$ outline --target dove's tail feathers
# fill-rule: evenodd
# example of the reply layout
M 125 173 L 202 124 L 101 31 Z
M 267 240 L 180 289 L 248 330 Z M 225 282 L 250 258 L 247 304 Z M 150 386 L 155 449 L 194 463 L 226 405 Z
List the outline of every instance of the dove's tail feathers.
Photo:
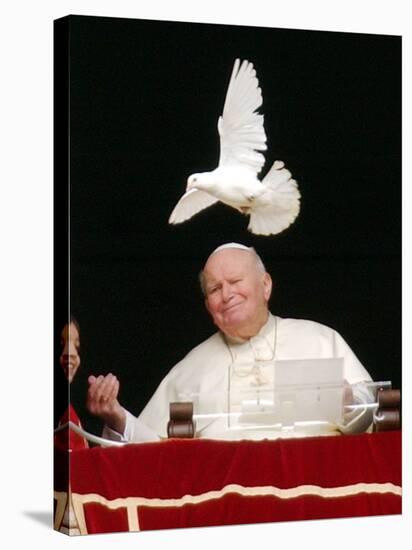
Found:
M 214 204 L 218 199 L 207 193 L 196 189 L 191 189 L 182 196 L 173 210 L 169 218 L 169 224 L 175 224 L 182 223 L 200 211 Z
M 262 182 L 265 186 L 266 190 L 256 202 L 252 211 L 248 228 L 253 234 L 267 235 L 280 233 L 292 224 L 298 215 L 300 210 L 300 193 L 296 181 L 292 179 L 290 171 L 286 169 L 283 162 L 276 160 L 272 167 L 265 177 Z
M 272 191 L 280 193 L 292 194 L 293 196 L 300 195 L 296 181 L 292 177 L 291 173 L 285 166 L 283 162 L 276 160 L 262 181 L 265 186 Z
M 269 207 L 263 208 L 254 208 L 251 213 L 248 228 L 248 230 L 257 235 L 275 235 L 285 230 L 295 221 L 300 209 L 300 204 L 299 197 L 295 197 L 293 198 L 286 198 Z

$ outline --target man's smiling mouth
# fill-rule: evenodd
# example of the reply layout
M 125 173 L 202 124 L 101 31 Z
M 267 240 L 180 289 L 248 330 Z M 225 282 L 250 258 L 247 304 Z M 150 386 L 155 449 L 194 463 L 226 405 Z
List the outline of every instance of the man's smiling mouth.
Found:
M 239 302 L 239 303 L 234 304 L 227 307 L 223 309 L 223 313 L 225 313 L 241 305 L 242 305 L 243 302 Z

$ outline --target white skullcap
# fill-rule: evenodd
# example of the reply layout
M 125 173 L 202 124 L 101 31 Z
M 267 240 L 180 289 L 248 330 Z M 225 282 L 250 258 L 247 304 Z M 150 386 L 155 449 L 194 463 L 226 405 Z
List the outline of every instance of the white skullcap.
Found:
M 244 245 L 239 243 L 232 242 L 230 243 L 226 243 L 217 247 L 217 248 L 212 251 L 208 258 L 208 259 L 218 252 L 225 249 L 239 249 L 249 251 L 253 251 L 253 247 L 248 247 Z

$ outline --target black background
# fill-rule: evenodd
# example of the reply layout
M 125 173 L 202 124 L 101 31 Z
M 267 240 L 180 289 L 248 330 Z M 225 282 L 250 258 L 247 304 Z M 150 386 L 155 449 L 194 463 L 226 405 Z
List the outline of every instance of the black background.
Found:
M 86 428 L 99 432 L 101 424 L 86 413 L 85 400 L 88 374 L 115 373 L 121 381 L 120 402 L 137 415 L 169 369 L 191 349 L 215 330 L 204 308 L 196 277 L 210 251 L 223 242 L 236 241 L 255 247 L 275 281 L 270 310 L 280 316 L 312 319 L 338 329 L 375 380 L 391 380 L 397 388 L 401 383 L 401 37 L 356 34 L 71 16 L 69 20 L 70 38 L 70 305 L 81 326 L 81 367 L 72 385 L 72 400 Z M 284 161 L 297 181 L 302 195 L 301 212 L 293 226 L 277 236 L 261 237 L 247 233 L 247 218 L 222 204 L 215 205 L 180 226 L 169 226 L 167 220 L 191 173 L 216 168 L 219 152 L 217 123 L 235 57 L 253 61 L 261 84 L 268 146 L 262 177 L 276 158 Z

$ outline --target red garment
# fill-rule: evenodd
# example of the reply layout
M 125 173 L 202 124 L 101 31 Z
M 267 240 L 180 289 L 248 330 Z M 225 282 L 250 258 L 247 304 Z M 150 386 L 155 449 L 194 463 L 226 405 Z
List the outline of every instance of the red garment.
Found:
M 89 448 L 87 440 L 82 436 L 67 427 L 66 428 L 56 433 L 54 437 L 54 442 L 55 446 L 62 450 L 79 450 Z M 69 405 L 59 422 L 59 426 L 66 424 L 69 420 L 81 428 L 81 422 L 75 410 L 71 404 Z

